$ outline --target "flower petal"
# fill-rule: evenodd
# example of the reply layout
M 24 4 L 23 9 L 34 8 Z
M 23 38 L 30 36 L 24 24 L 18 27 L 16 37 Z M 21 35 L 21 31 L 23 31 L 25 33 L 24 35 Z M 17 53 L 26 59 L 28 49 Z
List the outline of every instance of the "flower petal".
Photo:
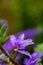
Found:
M 28 63 L 29 59 L 25 59 L 24 62 L 25 65 L 31 65 Z
M 33 29 L 28 29 L 21 32 L 17 34 L 16 35 L 17 38 L 19 35 L 24 33 L 25 34 L 25 38 L 29 38 L 32 39 L 36 37 L 38 35 L 42 33 L 42 30 L 35 28 L 31 28 Z M 37 31 L 37 32 L 36 33 L 36 31 Z
M 37 52 L 32 54 L 30 59 L 28 59 L 24 60 L 25 63 L 23 64 L 28 65 L 37 65 L 37 64 L 41 59 L 40 58 L 41 56 L 41 52 Z
M 19 40 L 23 40 L 25 35 L 26 34 L 22 34 L 19 36 Z
M 22 43 L 29 42 L 27 43 L 34 41 L 31 39 L 27 39 L 20 42 Z
M 24 54 L 30 57 L 31 59 L 31 54 L 27 51 L 22 50 L 18 50 L 19 53 Z
M 22 55 L 21 54 L 17 54 L 16 59 L 17 62 L 19 62 L 22 57 Z
M 12 50 L 14 47 L 12 44 L 10 40 L 8 40 L 3 46 L 3 48 L 7 51 Z
M 15 46 L 16 38 L 14 35 L 10 35 L 10 40 L 13 46 Z
M 32 55 L 32 59 L 34 57 L 39 58 L 43 55 L 42 54 L 41 52 L 36 52 L 38 53 L 33 53 Z
M 34 44 L 34 41 L 33 43 L 31 39 L 29 40 L 30 39 L 26 40 L 25 40 L 21 42 L 20 47 L 24 47 L 23 46 L 25 47 L 29 45 Z

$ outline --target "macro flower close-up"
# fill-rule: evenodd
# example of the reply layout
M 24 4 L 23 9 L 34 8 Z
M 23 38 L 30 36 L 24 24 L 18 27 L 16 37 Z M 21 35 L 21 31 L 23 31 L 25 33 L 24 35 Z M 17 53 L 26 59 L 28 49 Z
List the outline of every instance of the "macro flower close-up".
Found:
M 42 30 L 37 30 L 37 34 L 35 33 L 36 29 L 35 30 L 34 29 L 33 30 L 31 29 L 31 31 L 28 32 L 28 29 L 27 32 L 26 31 L 24 33 L 22 32 L 15 35 L 13 33 L 12 35 L 6 36 L 7 33 L 8 27 L 6 27 L 7 26 L 7 23 L 6 22 L 5 23 L 3 23 L 4 20 L 0 20 L 1 21 L 0 23 L 2 23 L 0 24 L 0 63 L 1 65 L 22 65 L 23 64 L 23 65 L 37 65 L 39 62 L 42 61 L 41 58 L 43 56 L 43 53 L 42 53 L 38 51 L 36 53 L 34 53 L 35 48 L 39 47 L 37 45 L 36 42 L 33 42 L 35 37 L 34 35 L 36 35 L 37 36 L 38 33 L 41 34 Z M 30 48 L 30 50 L 32 49 L 33 50 L 32 55 L 31 52 L 27 48 Z M 25 57 L 28 57 L 29 59 L 26 59 Z M 28 36 L 27 38 L 26 36 Z M 33 39 L 32 37 L 34 37 Z M 34 45 L 34 47 L 32 45 Z M 25 57 L 23 57 L 24 55 Z M 36 47 L 35 44 L 36 44 Z M 23 58 L 23 61 L 22 61 Z M 31 32 L 29 33 L 29 32 Z M 27 34 L 29 34 L 27 35 Z M 31 37 L 31 36 L 33 36 Z M 6 23 L 6 24 L 5 23 Z M 1 32 L 2 32 L 2 33 Z M 26 32 L 26 33 L 25 33 Z M 31 34 L 32 33 L 32 34 Z M 35 33 L 35 34 L 34 34 Z M 31 34 L 31 35 L 30 34 Z M 29 35 L 29 36 L 28 36 Z M 32 47 L 31 46 L 32 46 Z
M 0 65 L 43 65 L 43 0 L 0 0 Z

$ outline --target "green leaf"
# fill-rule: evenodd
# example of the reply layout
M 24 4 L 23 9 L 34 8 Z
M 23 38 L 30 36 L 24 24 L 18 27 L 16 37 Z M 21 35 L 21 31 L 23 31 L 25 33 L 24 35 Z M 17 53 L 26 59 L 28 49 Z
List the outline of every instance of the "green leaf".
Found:
M 4 60 L 4 62 L 8 62 L 9 61 L 9 57 L 6 57 Z
M 38 63 L 37 65 L 42 65 L 42 63 Z
M 0 45 L 2 45 L 10 39 L 10 36 L 6 36 L 8 37 L 0 37 Z
M 43 42 L 42 44 L 38 44 L 37 46 L 34 50 L 36 53 L 38 51 L 43 52 Z

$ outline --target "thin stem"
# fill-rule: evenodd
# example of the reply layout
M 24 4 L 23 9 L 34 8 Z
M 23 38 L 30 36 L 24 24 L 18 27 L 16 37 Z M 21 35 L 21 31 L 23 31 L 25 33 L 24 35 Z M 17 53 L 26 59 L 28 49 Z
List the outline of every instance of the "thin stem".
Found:
M 13 58 L 12 58 L 5 52 L 4 48 L 0 45 L 0 49 L 1 49 L 3 53 L 5 53 L 6 56 L 8 56 L 11 62 L 16 65 L 20 65 L 20 64 L 14 61 Z

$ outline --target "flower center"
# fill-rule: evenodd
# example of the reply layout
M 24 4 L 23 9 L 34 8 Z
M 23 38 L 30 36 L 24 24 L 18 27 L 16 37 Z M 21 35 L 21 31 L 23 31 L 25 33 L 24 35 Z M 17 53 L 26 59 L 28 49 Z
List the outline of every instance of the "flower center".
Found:
M 16 47 L 15 46 L 14 51 L 18 51 L 18 47 Z

